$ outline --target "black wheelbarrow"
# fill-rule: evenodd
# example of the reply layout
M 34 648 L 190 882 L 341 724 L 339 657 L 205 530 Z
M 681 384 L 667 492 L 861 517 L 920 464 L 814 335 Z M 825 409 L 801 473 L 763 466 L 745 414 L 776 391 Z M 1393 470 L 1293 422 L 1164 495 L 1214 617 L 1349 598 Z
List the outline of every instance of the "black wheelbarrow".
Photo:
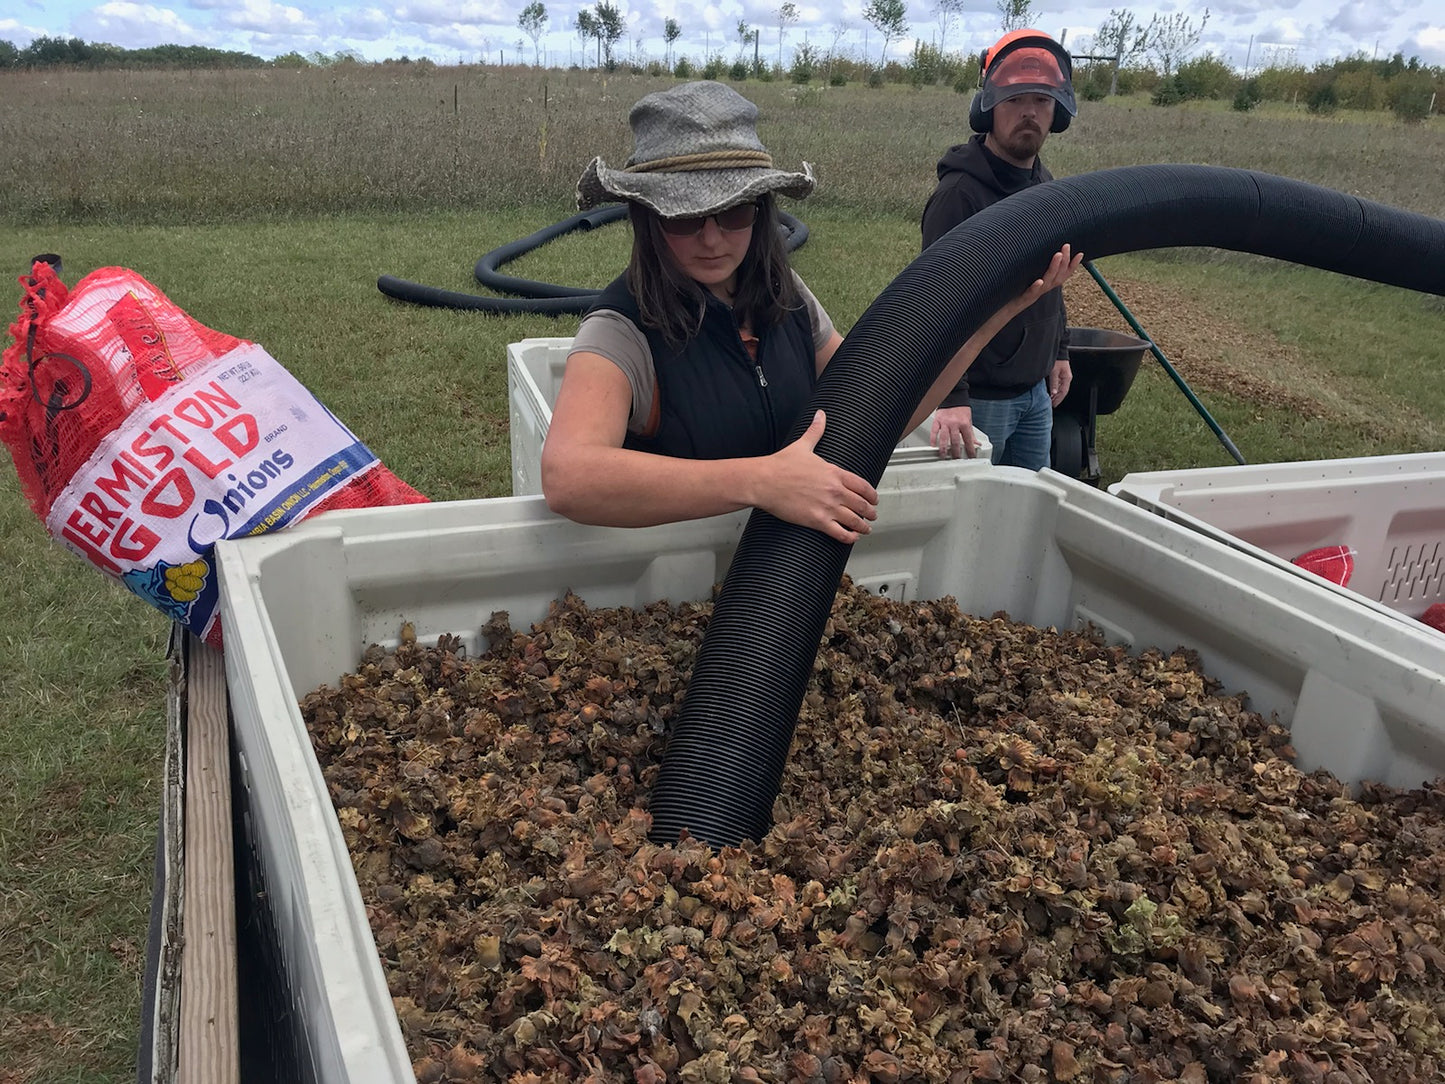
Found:
M 1065 398 L 1054 408 L 1051 456 L 1051 468 L 1097 487 L 1101 477 L 1096 451 L 1097 416 L 1113 413 L 1122 403 L 1135 378 L 1150 343 L 1138 337 L 1107 329 L 1070 327 L 1069 358 L 1073 379 Z

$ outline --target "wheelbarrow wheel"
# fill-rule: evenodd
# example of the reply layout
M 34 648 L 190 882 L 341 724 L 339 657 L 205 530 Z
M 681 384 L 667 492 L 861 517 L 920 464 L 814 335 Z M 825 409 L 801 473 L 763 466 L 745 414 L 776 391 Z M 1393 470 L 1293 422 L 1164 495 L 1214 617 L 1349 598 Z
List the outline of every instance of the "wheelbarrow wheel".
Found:
M 1085 435 L 1082 421 L 1073 414 L 1055 412 L 1052 422 L 1051 457 L 1051 468 L 1073 478 L 1080 478 L 1084 472 L 1086 461 Z

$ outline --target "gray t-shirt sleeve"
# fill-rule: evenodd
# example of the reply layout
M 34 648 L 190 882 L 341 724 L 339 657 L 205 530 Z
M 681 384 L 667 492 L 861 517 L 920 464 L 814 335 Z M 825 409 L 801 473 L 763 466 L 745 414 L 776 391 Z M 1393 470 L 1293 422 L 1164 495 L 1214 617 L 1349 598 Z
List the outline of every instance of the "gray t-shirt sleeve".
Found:
M 797 273 L 793 272 L 794 282 L 808 311 L 812 329 L 815 351 L 823 347 L 834 332 L 834 325 L 827 313 Z
M 632 394 L 632 405 L 628 423 L 628 431 L 641 433 L 646 425 L 655 393 L 656 379 L 650 347 L 644 334 L 630 319 L 618 312 L 604 309 L 590 313 L 582 319 L 569 353 L 586 352 L 598 354 L 617 365 L 628 379 Z
M 590 352 L 606 358 L 619 367 L 628 379 L 632 394 L 632 405 L 628 423 L 629 432 L 643 433 L 651 412 L 656 390 L 656 378 L 651 350 L 645 335 L 629 318 L 613 310 L 600 309 L 586 315 L 581 321 L 569 353 Z M 835 331 L 831 319 L 801 278 L 793 271 L 794 283 L 808 312 L 815 351 L 823 347 Z

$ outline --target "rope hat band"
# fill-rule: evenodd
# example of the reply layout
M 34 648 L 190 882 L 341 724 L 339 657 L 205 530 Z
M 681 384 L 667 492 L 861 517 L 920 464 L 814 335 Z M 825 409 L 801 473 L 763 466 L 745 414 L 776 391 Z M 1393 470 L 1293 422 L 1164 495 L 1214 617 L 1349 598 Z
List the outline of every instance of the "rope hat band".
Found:
M 716 151 L 680 155 L 648 162 L 631 164 L 624 167 L 625 172 L 633 173 L 654 172 L 682 172 L 698 170 L 756 167 L 770 169 L 774 166 L 771 155 L 765 152 L 735 151 Z

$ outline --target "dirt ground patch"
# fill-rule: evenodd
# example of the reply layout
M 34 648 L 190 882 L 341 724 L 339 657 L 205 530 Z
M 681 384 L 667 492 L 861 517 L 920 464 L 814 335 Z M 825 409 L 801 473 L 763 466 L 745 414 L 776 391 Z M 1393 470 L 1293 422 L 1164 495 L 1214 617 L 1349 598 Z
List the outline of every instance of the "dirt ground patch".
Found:
M 1392 405 L 1390 418 L 1383 420 L 1377 406 L 1353 393 L 1358 390 L 1332 380 L 1323 382 L 1307 356 L 1297 348 L 1234 319 L 1182 288 L 1111 275 L 1109 283 L 1183 379 L 1197 390 L 1219 392 L 1306 418 L 1335 418 L 1348 425 L 1378 432 L 1382 424 L 1416 432 L 1434 428 L 1434 423 L 1422 415 Z M 1133 333 L 1126 320 L 1086 273 L 1076 274 L 1065 287 L 1069 321 L 1072 326 L 1104 328 Z

